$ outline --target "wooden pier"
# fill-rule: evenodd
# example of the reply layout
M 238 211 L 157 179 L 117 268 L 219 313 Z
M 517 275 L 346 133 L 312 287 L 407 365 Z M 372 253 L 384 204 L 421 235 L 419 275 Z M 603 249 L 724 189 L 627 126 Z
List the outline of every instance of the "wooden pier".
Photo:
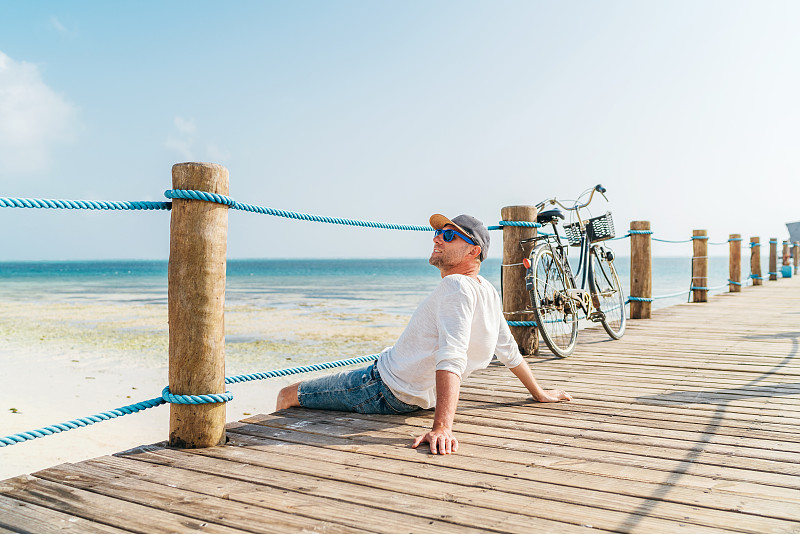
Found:
M 437 456 L 410 448 L 411 439 L 430 426 L 431 412 L 392 417 L 318 412 L 295 409 L 229 424 L 227 445 L 183 451 L 158 444 L 74 464 L 67 464 L 0 482 L 0 532 L 379 532 L 725 532 L 800 532 L 800 283 L 796 276 L 710 298 L 707 304 L 684 304 L 653 312 L 653 320 L 631 321 L 624 339 L 611 342 L 599 328 L 581 331 L 577 351 L 570 359 L 530 358 L 535 373 L 543 384 L 562 387 L 574 394 L 574 402 L 549 405 L 529 403 L 525 391 L 501 365 L 475 374 L 463 384 L 455 430 L 462 444 L 457 455 Z

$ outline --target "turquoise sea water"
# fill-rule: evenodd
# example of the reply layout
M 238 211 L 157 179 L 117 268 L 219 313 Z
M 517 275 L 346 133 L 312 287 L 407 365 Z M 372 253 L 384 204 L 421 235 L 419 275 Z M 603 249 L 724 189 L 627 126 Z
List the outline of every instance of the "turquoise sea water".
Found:
M 245 304 L 257 306 L 290 308 L 323 300 L 332 300 L 347 311 L 376 310 L 410 314 L 421 300 L 438 282 L 438 271 L 422 259 L 346 259 L 298 260 L 271 259 L 267 260 L 228 260 L 226 302 L 230 305 Z M 167 261 L 71 261 L 67 262 L 0 262 L 0 299 L 70 302 L 92 301 L 113 302 L 167 303 Z M 659 257 L 653 259 L 653 292 L 655 297 L 688 290 L 691 276 L 691 258 Z M 728 258 L 710 257 L 708 286 L 712 288 L 726 284 L 728 277 Z M 482 267 L 481 273 L 500 290 L 500 261 L 488 259 Z M 615 261 L 626 296 L 629 291 L 629 258 L 620 257 Z M 686 295 L 655 301 L 654 306 L 658 308 L 688 300 Z M 765 260 L 762 271 L 766 277 L 767 270 Z M 728 289 L 722 288 L 711 292 L 718 293 Z M 747 272 L 743 272 L 742 280 L 747 280 Z

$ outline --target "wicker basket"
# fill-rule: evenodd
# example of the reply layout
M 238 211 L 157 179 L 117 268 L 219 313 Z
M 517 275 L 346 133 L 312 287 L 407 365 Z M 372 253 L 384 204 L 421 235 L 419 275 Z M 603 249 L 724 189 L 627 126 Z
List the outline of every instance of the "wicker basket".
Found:
M 588 240 L 593 243 L 614 238 L 615 232 L 613 219 L 610 211 L 604 215 L 593 218 L 591 218 L 585 222 Z M 581 231 L 579 223 L 573 223 L 564 226 L 567 239 L 571 246 L 579 246 L 581 238 Z

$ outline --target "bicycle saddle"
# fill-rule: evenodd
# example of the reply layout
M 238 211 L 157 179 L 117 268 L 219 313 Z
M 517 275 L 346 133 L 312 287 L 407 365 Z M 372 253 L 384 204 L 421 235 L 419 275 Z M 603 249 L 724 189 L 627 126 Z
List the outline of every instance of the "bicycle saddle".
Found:
M 549 223 L 556 218 L 565 219 L 564 214 L 558 208 L 542 212 L 537 215 L 537 222 L 541 224 Z

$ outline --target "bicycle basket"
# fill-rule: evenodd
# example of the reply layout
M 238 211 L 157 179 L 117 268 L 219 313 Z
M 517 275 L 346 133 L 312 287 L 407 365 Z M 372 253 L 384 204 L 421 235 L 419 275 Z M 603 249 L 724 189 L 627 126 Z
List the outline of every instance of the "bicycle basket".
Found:
M 615 231 L 611 212 L 608 212 L 604 215 L 592 218 L 585 222 L 588 241 L 592 243 L 615 238 Z M 580 224 L 576 222 L 568 225 L 564 225 L 566 236 L 568 241 L 571 246 L 580 246 L 581 234 Z

